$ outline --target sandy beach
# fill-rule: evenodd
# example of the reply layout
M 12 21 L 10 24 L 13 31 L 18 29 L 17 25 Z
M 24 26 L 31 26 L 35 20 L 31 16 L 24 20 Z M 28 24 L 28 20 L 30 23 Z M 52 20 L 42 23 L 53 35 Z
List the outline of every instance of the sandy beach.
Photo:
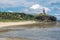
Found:
M 19 38 L 0 38 L 0 40 L 29 40 L 31 39 Z
M 12 26 L 17 25 L 21 25 L 32 24 L 37 22 L 33 21 L 24 21 L 22 22 L 0 22 L 0 27 Z

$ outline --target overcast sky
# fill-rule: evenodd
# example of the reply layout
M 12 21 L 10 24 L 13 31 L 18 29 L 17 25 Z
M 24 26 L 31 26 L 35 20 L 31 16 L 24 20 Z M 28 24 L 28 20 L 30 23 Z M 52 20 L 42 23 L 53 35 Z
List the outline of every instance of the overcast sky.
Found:
M 45 8 L 45 11 L 47 14 L 54 15 L 59 19 L 60 19 L 60 0 L 0 0 L 0 11 L 11 12 L 22 12 L 34 14 L 36 13 L 39 14 L 37 13 L 42 13 L 42 9 Z M 58 15 L 58 16 L 57 17 L 57 15 Z

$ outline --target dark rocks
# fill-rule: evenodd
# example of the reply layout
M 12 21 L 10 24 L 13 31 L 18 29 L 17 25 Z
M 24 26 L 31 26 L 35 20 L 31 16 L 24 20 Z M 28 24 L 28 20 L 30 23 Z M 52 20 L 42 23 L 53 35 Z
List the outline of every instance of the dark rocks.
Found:
M 52 21 L 56 21 L 58 19 L 56 17 L 52 16 L 38 16 L 34 18 L 39 21 L 48 21 L 46 22 Z

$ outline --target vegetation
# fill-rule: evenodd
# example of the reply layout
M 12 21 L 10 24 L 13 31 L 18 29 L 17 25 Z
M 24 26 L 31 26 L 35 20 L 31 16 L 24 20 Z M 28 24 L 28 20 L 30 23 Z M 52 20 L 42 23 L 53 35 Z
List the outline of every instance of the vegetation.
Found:
M 45 14 L 41 14 L 35 17 L 35 19 L 39 21 L 48 21 L 46 22 L 56 21 L 58 19 L 54 16 L 53 16 Z
M 5 12 L 0 12 L 0 21 L 5 21 L 3 20 L 8 21 L 12 21 L 19 20 L 17 21 L 24 20 L 33 20 L 34 18 L 34 16 L 30 14 L 21 13 L 17 13 Z
M 9 21 L 20 21 L 29 20 L 33 20 L 46 21 L 56 21 L 56 17 L 50 15 L 42 14 L 34 15 L 22 13 L 17 13 L 5 12 L 0 12 L 0 21 L 4 21 L 2 22 Z

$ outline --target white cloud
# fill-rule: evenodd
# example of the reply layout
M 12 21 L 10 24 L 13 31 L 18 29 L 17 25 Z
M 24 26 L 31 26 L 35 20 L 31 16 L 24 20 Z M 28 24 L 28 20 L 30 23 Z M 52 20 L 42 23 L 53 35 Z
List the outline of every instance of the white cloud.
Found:
M 7 11 L 10 12 L 14 12 L 12 11 Z
M 30 8 L 30 9 L 35 10 L 39 10 L 41 12 L 43 9 L 44 7 L 45 11 L 46 12 L 51 11 L 49 8 L 42 6 L 38 4 L 34 4 L 36 5 L 32 5 Z
M 33 9 L 37 9 L 41 6 L 38 4 L 34 4 L 36 5 L 33 5 L 29 8 Z

